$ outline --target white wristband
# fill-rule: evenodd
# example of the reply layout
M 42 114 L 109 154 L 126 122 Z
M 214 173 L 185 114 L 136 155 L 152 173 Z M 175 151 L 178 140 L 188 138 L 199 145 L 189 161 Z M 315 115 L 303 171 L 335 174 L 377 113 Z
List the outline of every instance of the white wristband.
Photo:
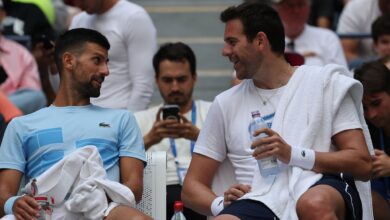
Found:
M 295 147 L 291 147 L 291 157 L 290 161 L 288 165 L 292 166 L 296 166 L 309 170 L 313 169 L 315 161 L 315 151 L 310 149 L 304 148 Z
M 221 197 L 216 197 L 213 201 L 211 205 L 211 211 L 213 215 L 213 216 L 217 216 L 224 208 L 224 203 L 223 205 L 224 197 L 220 196 Z
M 13 214 L 13 206 L 16 200 L 22 196 L 13 196 L 9 198 L 8 198 L 5 203 L 4 206 L 4 212 L 6 215 Z

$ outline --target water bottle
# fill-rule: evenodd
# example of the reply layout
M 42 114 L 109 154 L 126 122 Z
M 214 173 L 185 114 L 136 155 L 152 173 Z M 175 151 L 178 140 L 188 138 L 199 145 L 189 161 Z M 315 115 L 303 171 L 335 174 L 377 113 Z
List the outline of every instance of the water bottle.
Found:
M 277 159 L 275 156 L 271 156 L 258 160 L 257 160 L 260 172 L 260 174 L 264 177 L 266 177 L 270 175 L 274 175 L 278 174 L 280 170 L 278 164 Z M 267 124 L 261 116 L 259 112 L 260 111 L 255 111 L 253 112 L 252 113 L 252 120 L 249 127 L 250 137 L 252 142 L 253 142 L 267 136 L 267 134 L 263 133 L 260 134 L 256 136 L 254 136 L 255 131 L 256 131 L 263 128 L 268 128 Z
M 183 208 L 184 206 L 182 201 L 175 201 L 174 206 L 174 214 L 171 219 L 172 220 L 186 220 L 186 219 L 183 213 Z

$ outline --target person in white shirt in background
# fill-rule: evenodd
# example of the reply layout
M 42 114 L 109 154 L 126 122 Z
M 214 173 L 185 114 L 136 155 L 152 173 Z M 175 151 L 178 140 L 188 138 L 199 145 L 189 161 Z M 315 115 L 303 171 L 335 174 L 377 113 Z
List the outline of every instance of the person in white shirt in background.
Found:
M 371 25 L 377 17 L 378 18 L 381 14 L 390 14 L 390 1 L 386 0 L 354 0 L 349 2 L 345 6 L 340 16 L 337 28 L 337 34 L 371 34 Z M 374 55 L 374 50 L 372 44 L 372 39 L 370 38 L 361 39 L 357 38 L 343 38 L 341 41 L 344 52 L 349 63 L 351 67 L 356 67 L 361 64 L 365 60 L 372 59 Z
M 196 66 L 196 58 L 191 48 L 187 45 L 178 41 L 177 43 L 169 43 L 162 45 L 154 57 L 153 64 L 155 71 L 155 81 L 165 104 L 174 104 L 179 106 L 180 110 L 179 114 L 180 120 L 170 119 L 163 120 L 162 115 L 162 109 L 163 105 L 156 106 L 144 111 L 136 112 L 135 117 L 142 132 L 146 150 L 151 151 L 165 151 L 167 154 L 167 220 L 173 215 L 173 206 L 175 201 L 181 200 L 180 195 L 185 174 L 191 160 L 193 148 L 211 103 L 206 101 L 193 99 L 193 90 L 197 79 Z M 195 219 L 200 220 L 205 219 L 205 217 L 185 207 L 184 214 L 187 219 Z
M 100 97 L 91 99 L 92 103 L 102 107 L 115 108 L 126 108 L 134 112 L 146 109 L 150 102 L 153 91 L 153 74 L 152 59 L 157 47 L 156 30 L 150 17 L 144 9 L 140 6 L 125 0 L 85 0 L 81 1 L 73 1 L 73 5 L 84 11 L 74 17 L 71 24 L 70 29 L 81 27 L 94 29 L 100 32 L 107 37 L 112 47 L 109 53 L 110 61 L 109 65 L 111 74 L 103 85 Z

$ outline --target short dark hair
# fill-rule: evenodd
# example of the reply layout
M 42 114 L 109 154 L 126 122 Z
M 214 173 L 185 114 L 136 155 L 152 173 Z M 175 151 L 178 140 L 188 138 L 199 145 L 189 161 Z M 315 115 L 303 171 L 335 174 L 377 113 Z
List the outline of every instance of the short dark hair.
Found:
M 259 32 L 263 32 L 266 34 L 271 46 L 272 51 L 283 55 L 285 48 L 285 39 L 284 28 L 281 20 L 276 11 L 271 7 L 269 5 L 253 1 L 249 1 L 241 4 L 237 6 L 232 6 L 223 11 L 220 16 L 220 20 L 225 23 L 231 20 L 235 19 L 239 19 L 243 25 L 244 33 L 249 41 L 253 41 L 253 40 Z
M 196 75 L 196 58 L 194 53 L 191 48 L 187 45 L 181 42 L 178 42 L 174 43 L 167 43 L 162 45 L 156 53 L 153 58 L 153 65 L 155 72 L 156 79 L 159 75 L 159 66 L 160 64 L 163 60 L 176 61 L 184 62 L 186 60 L 189 62 L 191 74 L 194 76 Z
M 390 14 L 384 14 L 380 16 L 372 23 L 371 28 L 371 34 L 373 39 L 375 43 L 377 42 L 380 36 L 386 35 L 390 35 Z
M 65 52 L 70 51 L 77 53 L 82 51 L 86 43 L 95 43 L 99 45 L 108 50 L 110 49 L 110 45 L 106 37 L 99 32 L 91 29 L 81 28 L 75 28 L 77 29 L 72 29 L 66 32 L 60 36 L 56 42 L 55 47 L 54 55 L 56 64 L 59 72 L 61 73 L 63 66 L 62 60 L 62 56 Z
M 390 71 L 385 65 L 382 61 L 378 60 L 365 63 L 360 67 L 355 70 L 354 77 L 356 79 L 362 83 L 364 89 L 364 93 L 371 94 L 381 92 L 386 92 L 390 95 Z

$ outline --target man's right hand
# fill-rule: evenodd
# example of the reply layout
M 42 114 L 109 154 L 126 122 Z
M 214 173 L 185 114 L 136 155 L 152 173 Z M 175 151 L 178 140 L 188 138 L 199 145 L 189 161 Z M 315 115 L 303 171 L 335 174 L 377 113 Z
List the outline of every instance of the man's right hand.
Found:
M 40 216 L 39 215 L 40 206 L 33 197 L 32 197 L 28 195 L 24 195 L 16 200 L 13 206 L 13 213 L 16 219 L 19 220 L 28 220 L 35 219 Z
M 151 146 L 160 142 L 164 138 L 179 138 L 180 130 L 181 129 L 177 127 L 178 121 L 172 119 L 162 120 L 161 117 L 162 109 L 159 109 L 159 110 L 156 116 L 156 119 L 150 131 L 144 136 L 144 140 L 145 148 L 146 149 L 150 148 Z

